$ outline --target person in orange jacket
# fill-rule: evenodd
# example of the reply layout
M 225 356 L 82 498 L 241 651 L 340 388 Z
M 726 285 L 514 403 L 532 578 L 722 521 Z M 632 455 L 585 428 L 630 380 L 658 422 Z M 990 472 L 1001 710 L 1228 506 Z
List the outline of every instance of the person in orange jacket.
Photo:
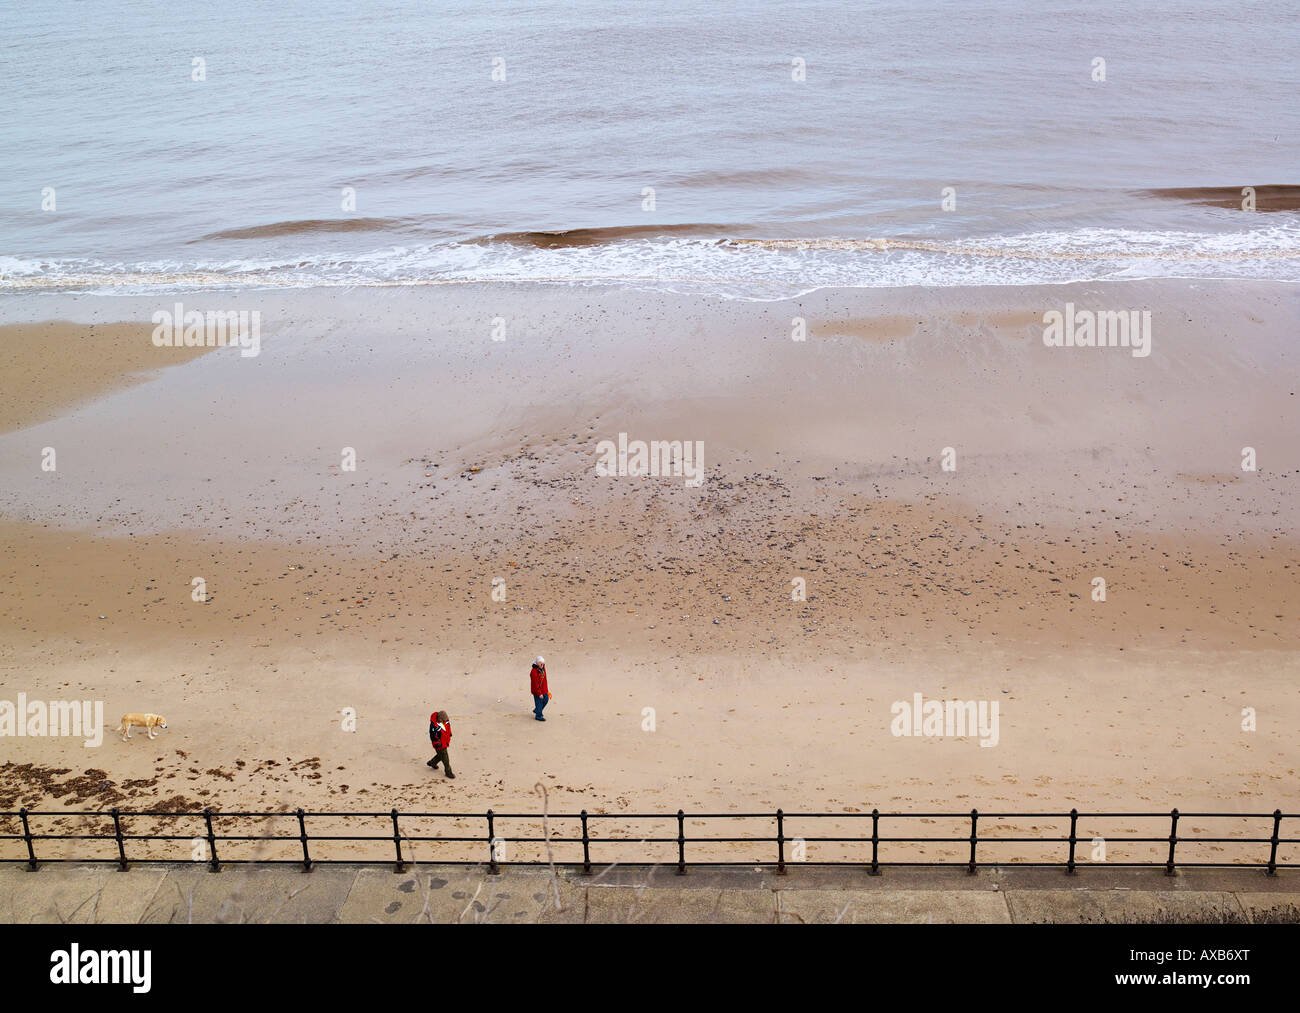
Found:
M 451 729 L 449 717 L 446 710 L 431 713 L 429 735 L 436 755 L 427 762 L 428 767 L 435 768 L 441 763 L 447 778 L 454 779 L 455 775 L 452 770 L 447 752 L 451 738 Z
M 530 686 L 534 701 L 534 713 L 536 721 L 546 721 L 542 713 L 551 697 L 548 686 L 544 657 L 538 656 L 533 663 L 530 673 Z

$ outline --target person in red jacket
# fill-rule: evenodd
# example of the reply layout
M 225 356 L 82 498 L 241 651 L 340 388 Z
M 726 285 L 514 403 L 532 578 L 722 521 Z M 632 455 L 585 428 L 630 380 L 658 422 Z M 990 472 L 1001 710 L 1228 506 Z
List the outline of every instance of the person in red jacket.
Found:
M 451 727 L 449 717 L 446 711 L 437 711 L 430 715 L 430 723 L 429 734 L 436 755 L 428 761 L 427 765 L 434 769 L 441 763 L 447 778 L 455 779 L 455 775 L 452 770 L 447 752 L 451 738 Z
M 530 673 L 530 686 L 534 701 L 534 713 L 536 721 L 545 721 L 542 712 L 552 696 L 549 692 L 544 657 L 538 656 L 533 663 Z

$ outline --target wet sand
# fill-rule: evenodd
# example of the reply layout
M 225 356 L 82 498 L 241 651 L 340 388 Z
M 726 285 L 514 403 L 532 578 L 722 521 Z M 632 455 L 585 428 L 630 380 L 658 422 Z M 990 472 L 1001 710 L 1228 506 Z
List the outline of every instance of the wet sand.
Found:
M 0 401 L 0 433 L 54 419 L 67 411 L 127 385 L 146 382 L 156 370 L 185 362 L 214 349 L 185 347 L 160 349 L 151 342 L 154 326 L 151 322 L 105 322 L 78 324 L 66 320 L 27 324 L 0 324 L 0 371 L 4 384 L 4 397 Z
M 1300 185 L 1254 185 L 1248 186 L 1189 187 L 1156 189 L 1140 192 L 1146 195 L 1235 210 L 1242 209 L 1249 198 L 1253 196 L 1255 210 L 1261 212 L 1294 211 L 1300 209 Z M 1247 190 L 1254 192 L 1248 195 Z

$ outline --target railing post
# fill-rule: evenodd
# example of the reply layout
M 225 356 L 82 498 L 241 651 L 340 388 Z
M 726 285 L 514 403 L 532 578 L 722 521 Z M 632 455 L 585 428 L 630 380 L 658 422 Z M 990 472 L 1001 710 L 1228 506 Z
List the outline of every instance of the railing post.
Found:
M 128 867 L 124 849 L 124 841 L 121 826 L 119 809 L 115 807 L 111 810 L 114 824 L 114 834 L 116 841 L 119 854 L 119 871 L 127 871 Z
M 1179 817 L 1179 810 L 1176 808 L 1171 811 L 1171 831 L 1169 839 L 1169 847 L 1168 856 L 1165 873 L 1168 877 L 1176 875 L 1175 862 L 1175 848 L 1177 841 L 1177 828 Z
M 303 808 L 299 807 L 296 812 L 300 833 L 300 837 L 303 853 L 303 872 L 312 872 L 312 865 L 308 851 L 308 839 L 305 828 L 305 816 Z
M 28 856 L 28 866 L 30 871 L 38 870 L 39 866 L 34 853 L 33 841 L 28 818 L 28 811 L 24 806 L 20 810 L 20 814 Z
M 876 876 L 880 875 L 880 871 L 878 858 L 879 838 L 879 821 L 880 815 L 878 809 L 872 809 L 872 861 L 869 875 Z
M 494 814 L 492 809 L 488 809 L 486 813 L 488 832 L 487 838 L 489 846 L 489 873 L 494 875 L 500 873 L 496 859 L 495 837 L 494 830 Z
M 1279 845 L 1280 827 L 1282 816 L 1282 810 L 1276 809 L 1273 814 L 1273 830 L 1270 843 L 1270 856 L 1267 871 L 1268 876 L 1276 876 L 1277 858 L 1277 854 Z
M 977 828 L 978 810 L 972 809 L 970 814 L 971 820 L 970 849 L 970 857 L 967 872 L 971 875 L 976 874 L 976 860 Z
M 778 862 L 777 875 L 786 875 L 784 853 L 783 811 L 779 808 L 776 813 L 777 824 Z
M 587 810 L 583 809 L 580 814 L 582 831 L 583 857 L 583 875 L 591 875 L 591 868 L 589 850 L 588 815 Z
M 390 812 L 393 830 L 393 838 L 395 846 L 396 857 L 394 869 L 394 873 L 404 873 L 407 867 L 406 863 L 403 859 L 401 849 L 401 842 L 398 818 L 398 810 L 394 807 Z
M 678 829 L 678 862 L 677 875 L 685 875 L 687 871 L 684 852 L 685 847 L 684 824 L 684 813 L 680 808 L 677 813 Z
M 213 810 L 209 807 L 204 809 L 205 824 L 210 856 L 210 872 L 220 872 L 220 866 L 216 849 L 216 840 L 212 820 Z
M 1067 874 L 1074 874 L 1076 865 L 1075 858 L 1077 840 L 1077 829 L 1078 813 L 1077 809 L 1070 810 L 1070 823 L 1069 852 L 1066 870 Z

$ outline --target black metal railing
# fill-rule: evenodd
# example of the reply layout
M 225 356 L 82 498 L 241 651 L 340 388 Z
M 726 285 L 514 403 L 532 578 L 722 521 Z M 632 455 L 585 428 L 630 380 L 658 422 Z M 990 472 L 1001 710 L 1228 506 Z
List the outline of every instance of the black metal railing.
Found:
M 1162 868 L 1167 876 L 1182 868 L 1249 868 L 1275 875 L 1278 869 L 1300 868 L 1300 861 L 1286 861 L 1282 849 L 1300 843 L 1300 838 L 1282 836 L 1283 822 L 1300 819 L 1297 813 L 1114 812 L 1022 813 L 928 813 L 924 812 L 752 813 L 523 813 L 320 812 L 132 811 L 41 811 L 0 812 L 0 827 L 21 831 L 0 834 L 0 863 L 25 863 L 32 870 L 47 862 L 115 863 L 125 871 L 131 862 L 204 862 L 215 872 L 225 864 L 300 864 L 304 872 L 321 863 L 388 864 L 404 872 L 424 844 L 431 846 L 417 858 L 421 864 L 486 865 L 493 874 L 503 866 L 566 865 L 590 874 L 594 865 L 674 866 L 680 875 L 693 866 L 738 866 L 771 868 L 783 874 L 789 865 L 858 866 L 875 876 L 888 867 L 963 867 L 973 875 L 981 865 L 1060 869 L 1071 874 L 1081 867 Z M 768 822 L 772 835 L 687 835 L 688 824 Z M 1101 823 L 1161 821 L 1159 836 L 1100 834 Z M 951 821 L 962 831 L 953 836 L 896 835 L 916 823 Z M 483 833 L 419 833 L 417 824 L 431 820 L 482 826 Z M 791 833 L 792 826 L 829 824 L 857 828 L 859 833 L 831 835 Z M 383 834 L 321 832 L 361 820 L 380 821 Z M 1211 828 L 1223 820 L 1268 836 L 1221 836 Z M 266 821 L 288 821 L 290 833 L 239 833 Z M 509 833 L 501 828 L 521 821 L 541 825 L 542 836 Z M 669 833 L 635 834 L 630 829 L 653 820 L 669 825 Z M 68 821 L 90 822 L 103 832 L 69 832 Z M 66 842 L 111 842 L 111 849 L 82 848 Z M 37 832 L 36 822 L 53 821 L 58 832 Z M 622 833 L 596 834 L 597 825 L 624 829 Z M 176 841 L 191 845 L 188 856 L 176 855 Z M 1044 832 L 1044 821 L 1060 823 L 1060 833 Z M 1210 861 L 1188 850 L 1214 848 Z M 640 854 L 617 853 L 625 845 L 640 845 Z M 324 858 L 321 853 L 340 844 L 349 847 Z M 1080 858 L 1079 848 L 1093 845 L 1092 857 Z M 525 857 L 510 859 L 509 851 L 521 848 Z M 1123 853 L 1116 862 L 1105 853 L 1117 849 Z M 566 837 L 552 827 L 574 827 Z M 186 820 L 192 832 L 159 832 L 183 828 Z M 1232 848 L 1239 858 L 1220 854 Z M 1093 831 L 1081 835 L 1081 822 Z

